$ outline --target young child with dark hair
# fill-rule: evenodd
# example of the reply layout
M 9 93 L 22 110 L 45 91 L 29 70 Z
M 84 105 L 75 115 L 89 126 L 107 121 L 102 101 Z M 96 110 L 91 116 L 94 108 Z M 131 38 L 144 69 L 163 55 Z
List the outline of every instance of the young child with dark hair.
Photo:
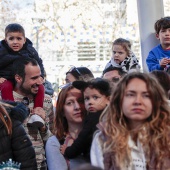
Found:
M 75 139 L 72 145 L 68 147 L 65 146 L 67 145 L 62 145 L 60 149 L 61 149 L 61 153 L 67 158 L 71 159 L 83 153 L 88 158 L 90 158 L 90 150 L 93 134 L 97 129 L 96 125 L 98 124 L 100 115 L 109 103 L 109 99 L 111 94 L 111 90 L 109 82 L 106 80 L 101 78 L 97 78 L 96 79 L 92 79 L 92 80 L 87 82 L 81 81 L 75 81 L 72 83 L 75 88 L 79 89 L 83 92 L 84 98 L 85 107 L 87 111 L 87 115 L 85 118 L 83 127 L 79 134 L 77 139 Z
M 34 58 L 38 63 L 40 67 L 42 76 L 42 80 L 43 82 L 44 72 L 44 68 L 42 60 L 35 49 L 32 45 L 32 43 L 29 39 L 25 37 L 25 30 L 20 24 L 14 23 L 8 25 L 5 29 L 5 39 L 3 39 L 0 43 L 0 84 L 1 96 L 3 100 L 7 100 L 14 101 L 13 92 L 12 94 L 14 82 L 14 76 L 12 72 L 12 66 L 14 61 L 19 59 L 21 57 L 27 57 Z M 43 107 L 44 95 L 44 86 L 40 84 L 37 95 L 36 94 L 35 99 L 34 108 L 39 107 Z
M 112 44 L 112 56 L 110 61 L 106 64 L 105 69 L 106 69 L 112 65 L 114 67 L 120 68 L 125 72 L 129 72 L 131 70 L 139 71 L 140 69 L 139 61 L 138 60 L 134 54 L 131 49 L 131 42 L 129 40 L 122 38 L 117 38 Z
M 170 63 L 170 17 L 164 17 L 156 21 L 154 26 L 156 34 L 156 38 L 159 40 L 160 40 L 160 44 L 153 48 L 149 53 L 146 59 L 146 61 L 148 68 L 150 72 L 154 70 L 165 70 L 169 67 Z

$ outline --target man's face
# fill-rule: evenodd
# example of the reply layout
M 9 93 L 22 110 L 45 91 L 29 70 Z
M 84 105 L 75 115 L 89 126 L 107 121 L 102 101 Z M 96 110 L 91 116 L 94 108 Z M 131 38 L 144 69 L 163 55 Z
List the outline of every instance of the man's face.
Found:
M 76 78 L 70 73 L 69 72 L 66 76 L 65 81 L 66 83 L 70 83 L 76 80 Z
M 118 82 L 121 77 L 119 74 L 120 73 L 116 70 L 111 70 L 113 71 L 106 72 L 103 76 L 103 78 L 111 81 L 112 82 L 113 81 L 114 83 L 113 79 L 118 80 Z
M 19 90 L 26 95 L 32 95 L 30 94 L 34 95 L 38 93 L 38 89 L 39 87 L 43 82 L 43 77 L 42 79 L 41 74 L 40 67 L 38 66 L 33 66 L 30 64 L 29 64 L 25 66 L 25 79 L 24 81 L 21 77 L 21 81 L 17 82 L 17 83 L 19 86 Z

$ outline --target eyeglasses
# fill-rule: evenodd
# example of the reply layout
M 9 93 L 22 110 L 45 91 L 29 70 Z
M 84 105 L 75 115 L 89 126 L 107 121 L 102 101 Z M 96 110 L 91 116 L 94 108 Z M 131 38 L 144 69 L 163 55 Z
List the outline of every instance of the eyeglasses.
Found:
M 82 75 L 78 69 L 74 66 L 70 68 L 70 70 L 65 74 L 69 73 L 73 73 L 71 72 L 76 71 L 81 77 Z

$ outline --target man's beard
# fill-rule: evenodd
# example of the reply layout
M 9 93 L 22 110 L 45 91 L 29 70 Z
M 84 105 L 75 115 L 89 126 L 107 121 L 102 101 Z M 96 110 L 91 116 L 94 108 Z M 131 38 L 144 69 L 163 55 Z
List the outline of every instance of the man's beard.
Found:
M 23 85 L 23 82 L 20 86 L 20 90 L 22 91 L 22 94 L 23 92 L 26 96 L 29 95 L 35 96 L 37 94 L 32 93 L 31 89 L 25 89 Z

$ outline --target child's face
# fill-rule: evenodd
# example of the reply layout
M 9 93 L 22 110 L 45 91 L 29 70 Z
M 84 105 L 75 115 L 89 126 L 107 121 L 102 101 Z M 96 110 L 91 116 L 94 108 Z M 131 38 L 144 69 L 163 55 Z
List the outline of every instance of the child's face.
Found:
M 128 55 L 124 48 L 120 45 L 113 45 L 112 51 L 113 49 L 112 57 L 114 61 L 118 64 L 120 64 Z
M 125 90 L 125 93 L 123 99 L 122 106 L 122 110 L 125 117 L 127 118 L 129 127 L 131 129 L 133 129 L 143 124 L 151 114 L 152 112 L 152 103 L 149 92 L 148 92 L 146 83 L 142 80 L 137 78 L 133 78 L 135 79 L 130 80 Z
M 97 90 L 93 88 L 92 89 L 88 87 L 87 87 L 84 92 L 84 97 L 85 107 L 88 112 L 95 112 L 103 110 L 109 102 L 109 98 L 104 95 L 103 95 Z
M 170 28 L 166 28 L 168 29 L 161 29 L 159 32 L 159 34 L 156 34 L 157 39 L 161 40 L 160 41 L 160 45 L 161 44 L 163 49 L 170 48 Z
M 17 51 L 21 50 L 21 49 L 23 46 L 26 40 L 26 39 L 22 33 L 18 32 L 11 32 L 7 33 L 7 35 L 5 39 L 8 45 L 13 51 Z

